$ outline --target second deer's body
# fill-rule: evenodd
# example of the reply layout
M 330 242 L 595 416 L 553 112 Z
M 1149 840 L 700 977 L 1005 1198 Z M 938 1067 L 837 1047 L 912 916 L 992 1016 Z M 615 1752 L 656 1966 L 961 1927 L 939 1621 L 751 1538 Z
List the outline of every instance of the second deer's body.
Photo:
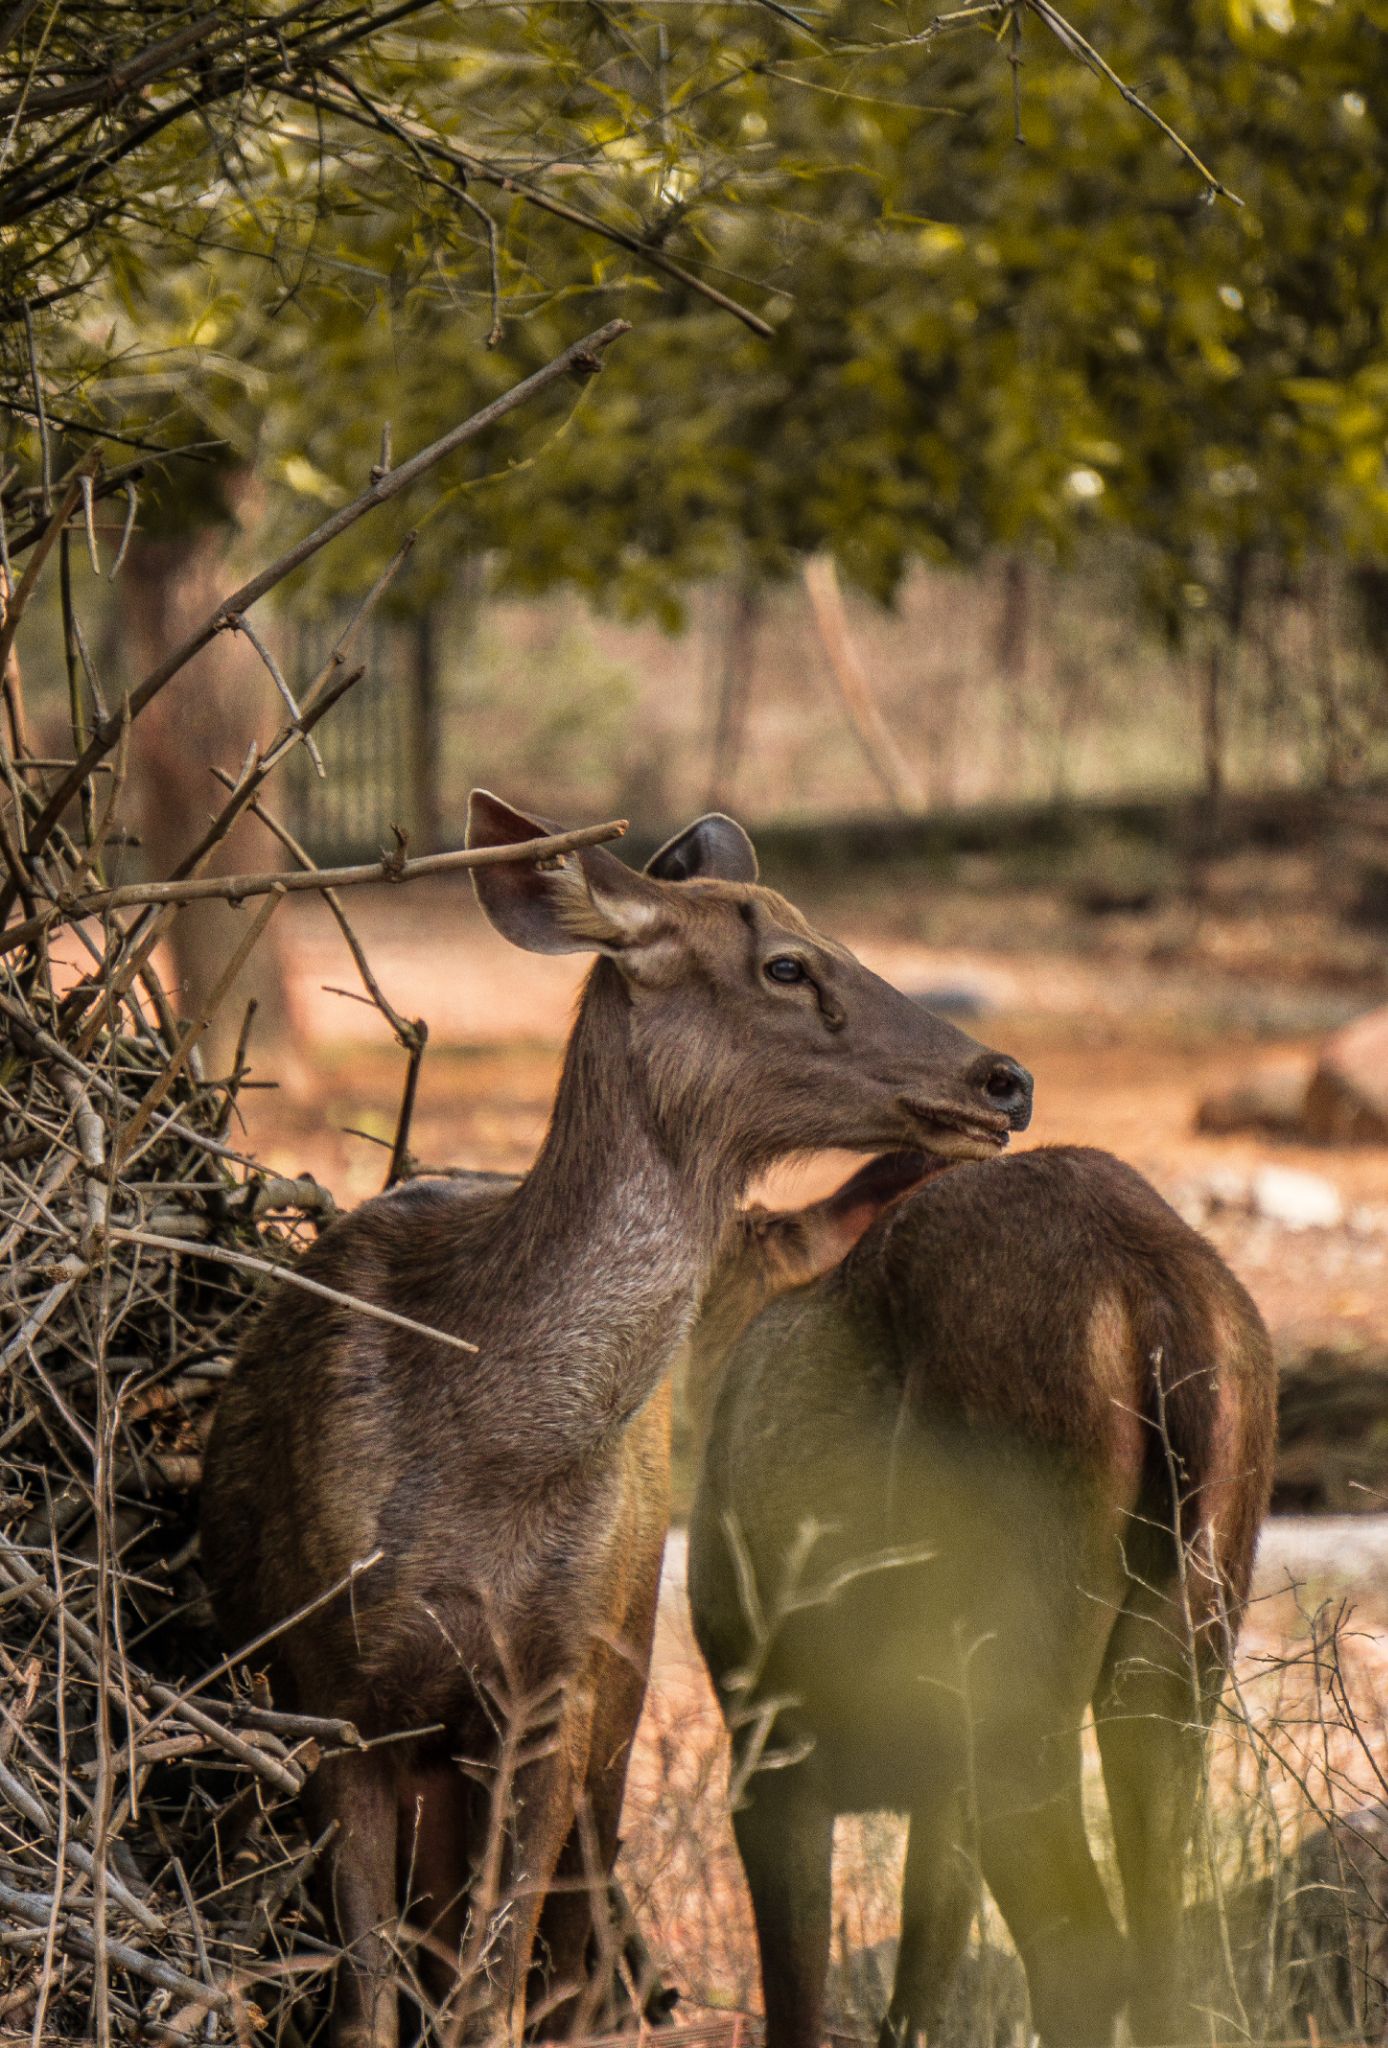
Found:
M 1169 2042 L 1203 2034 L 1179 1994 L 1182 1872 L 1198 1794 L 1204 1729 L 1228 1661 L 1270 1482 L 1276 1376 L 1258 1311 L 1219 1257 L 1132 1171 L 1103 1153 L 1061 1148 L 952 1168 L 898 1201 L 830 1274 L 772 1303 L 724 1359 L 691 1531 L 690 1590 L 697 1633 L 729 1718 L 743 1792 L 735 1826 L 756 1909 L 771 2048 L 819 2048 L 831 1921 L 830 1854 L 836 1814 L 883 1807 L 910 1814 L 900 1957 L 882 2048 L 930 2037 L 940 2022 L 983 1875 L 1026 1962 L 1035 2025 L 1048 2048 L 1105 2043 L 1124 2003 L 1139 2042 Z M 1129 1924 L 1121 1939 L 1087 1840 L 1081 1800 L 1080 1724 L 1093 1703 Z

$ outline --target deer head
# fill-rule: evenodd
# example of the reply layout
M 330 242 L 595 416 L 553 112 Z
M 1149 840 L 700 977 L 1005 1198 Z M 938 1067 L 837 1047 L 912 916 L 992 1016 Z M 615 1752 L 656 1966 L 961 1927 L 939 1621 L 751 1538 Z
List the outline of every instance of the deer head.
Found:
M 596 976 L 616 977 L 626 1009 L 628 1039 L 654 1122 L 674 1157 L 691 1145 L 727 1156 L 742 1180 L 766 1160 L 799 1150 L 834 1146 L 864 1151 L 925 1146 L 942 1157 L 985 1156 L 1030 1120 L 1031 1078 L 1013 1059 L 987 1050 L 874 975 L 846 949 L 815 931 L 788 901 L 757 882 L 756 853 L 741 826 L 717 813 L 700 819 L 667 843 L 638 874 L 603 848 L 584 849 L 546 861 L 509 863 L 472 870 L 479 901 L 496 929 L 517 946 L 544 954 L 589 949 L 603 956 Z M 554 828 L 477 790 L 469 804 L 469 846 L 518 844 Z

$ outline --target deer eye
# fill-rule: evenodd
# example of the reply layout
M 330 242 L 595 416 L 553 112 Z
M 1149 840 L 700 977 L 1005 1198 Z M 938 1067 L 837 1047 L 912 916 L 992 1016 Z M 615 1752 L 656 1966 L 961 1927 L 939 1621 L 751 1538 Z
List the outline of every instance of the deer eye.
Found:
M 791 956 L 776 956 L 766 961 L 764 971 L 767 977 L 780 984 L 789 985 L 807 979 L 806 969 L 799 960 Z

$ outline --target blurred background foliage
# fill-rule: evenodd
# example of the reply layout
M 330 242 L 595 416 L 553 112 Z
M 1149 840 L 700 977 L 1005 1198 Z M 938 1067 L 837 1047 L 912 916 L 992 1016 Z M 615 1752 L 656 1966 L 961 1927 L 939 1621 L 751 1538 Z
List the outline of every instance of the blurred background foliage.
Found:
M 930 564 L 1002 581 L 988 684 L 1026 725 L 1037 606 L 1122 620 L 1120 669 L 1176 660 L 1188 775 L 1216 792 L 1232 776 L 1352 781 L 1383 764 L 1382 657 L 1388 646 L 1387 222 L 1388 3 L 1378 0 L 1159 0 L 1138 9 L 1001 0 L 940 14 L 919 0 L 805 6 L 774 0 L 358 0 L 266 8 L 16 0 L 0 22 L 0 399 L 5 415 L 7 525 L 22 529 L 53 475 L 95 442 L 110 473 L 140 459 L 136 607 L 183 572 L 205 529 L 258 562 L 361 488 L 384 443 L 406 454 L 614 313 L 635 323 L 599 378 L 507 421 L 446 470 L 385 611 L 406 626 L 432 609 L 445 645 L 378 653 L 402 701 L 414 684 L 484 718 L 496 633 L 469 636 L 482 603 L 576 590 L 590 609 L 675 632 L 702 620 L 714 794 L 740 756 L 756 614 L 820 554 L 867 598 L 890 606 Z M 651 776 L 659 721 L 624 751 L 613 738 L 645 717 L 626 670 L 661 668 L 643 640 L 568 657 L 587 627 L 566 612 L 501 679 L 534 712 L 509 768 L 565 754 Z M 399 526 L 366 522 L 279 595 L 288 634 L 358 598 L 398 544 Z M 1235 735 L 1247 644 L 1260 635 L 1268 686 L 1297 699 L 1274 767 Z M 1053 631 L 1044 719 L 1063 752 L 1065 717 L 1068 626 Z M 104 644 L 117 681 L 142 637 L 115 620 Z M 1276 644 L 1299 636 L 1310 654 L 1290 684 Z M 880 760 L 868 796 L 902 791 Z M 846 751 L 874 763 L 863 721 Z
M 1387 8 L 1321 0 L 1163 0 L 1139 9 L 1076 8 L 1073 24 L 1242 200 L 1227 202 L 1055 30 L 1047 3 L 968 7 L 953 19 L 916 4 L 797 9 L 768 0 L 501 5 L 485 0 L 299 4 L 283 10 L 19 3 L 0 75 L 7 122 L 0 375 L 13 461 L 34 461 L 27 304 L 50 418 L 255 466 L 269 487 L 266 521 L 292 523 L 359 488 L 388 420 L 401 451 L 430 437 L 581 331 L 620 311 L 640 325 L 573 423 L 510 424 L 474 454 L 415 557 L 412 589 L 466 548 L 498 551 L 515 588 L 576 581 L 605 604 L 678 622 L 682 591 L 715 573 L 782 578 L 819 547 L 873 595 L 889 599 L 912 558 L 970 561 L 996 546 L 1062 553 L 1096 531 L 1122 530 L 1145 544 L 1144 595 L 1169 625 L 1188 608 L 1233 607 L 1237 557 L 1269 548 L 1292 562 L 1323 548 L 1371 560 L 1385 545 L 1388 370 L 1384 366 Z M 179 521 L 222 510 L 208 464 L 163 471 L 147 515 Z M 655 265 L 670 262 L 773 327 L 767 340 Z M 317 572 L 355 587 L 365 566 L 350 545 Z

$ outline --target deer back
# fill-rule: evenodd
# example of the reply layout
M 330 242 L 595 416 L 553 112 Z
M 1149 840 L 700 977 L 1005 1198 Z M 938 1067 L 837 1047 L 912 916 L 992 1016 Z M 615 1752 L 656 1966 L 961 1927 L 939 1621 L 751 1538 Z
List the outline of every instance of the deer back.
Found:
M 1038 1587 L 1084 1587 L 1071 1656 L 1081 1704 L 1128 1571 L 1170 1577 L 1177 1541 L 1201 1544 L 1209 1568 L 1192 1575 L 1192 1598 L 1235 1610 L 1244 1596 L 1272 1469 L 1274 1380 L 1267 1335 L 1252 1301 L 1215 1252 L 1138 1175 L 1100 1151 L 1045 1147 L 1003 1160 L 956 1166 L 894 1203 L 833 1272 L 774 1301 L 731 1346 L 723 1364 L 691 1531 L 690 1587 L 697 1632 L 716 1677 L 760 1660 L 787 1692 L 841 1685 L 845 1718 L 863 1717 L 866 1676 L 898 1640 L 913 1674 L 899 1690 L 903 1713 L 919 1694 L 922 1655 L 956 1682 L 960 1641 L 990 1639 L 1000 1687 L 1006 1683 L 1008 1641 L 1037 1646 Z

